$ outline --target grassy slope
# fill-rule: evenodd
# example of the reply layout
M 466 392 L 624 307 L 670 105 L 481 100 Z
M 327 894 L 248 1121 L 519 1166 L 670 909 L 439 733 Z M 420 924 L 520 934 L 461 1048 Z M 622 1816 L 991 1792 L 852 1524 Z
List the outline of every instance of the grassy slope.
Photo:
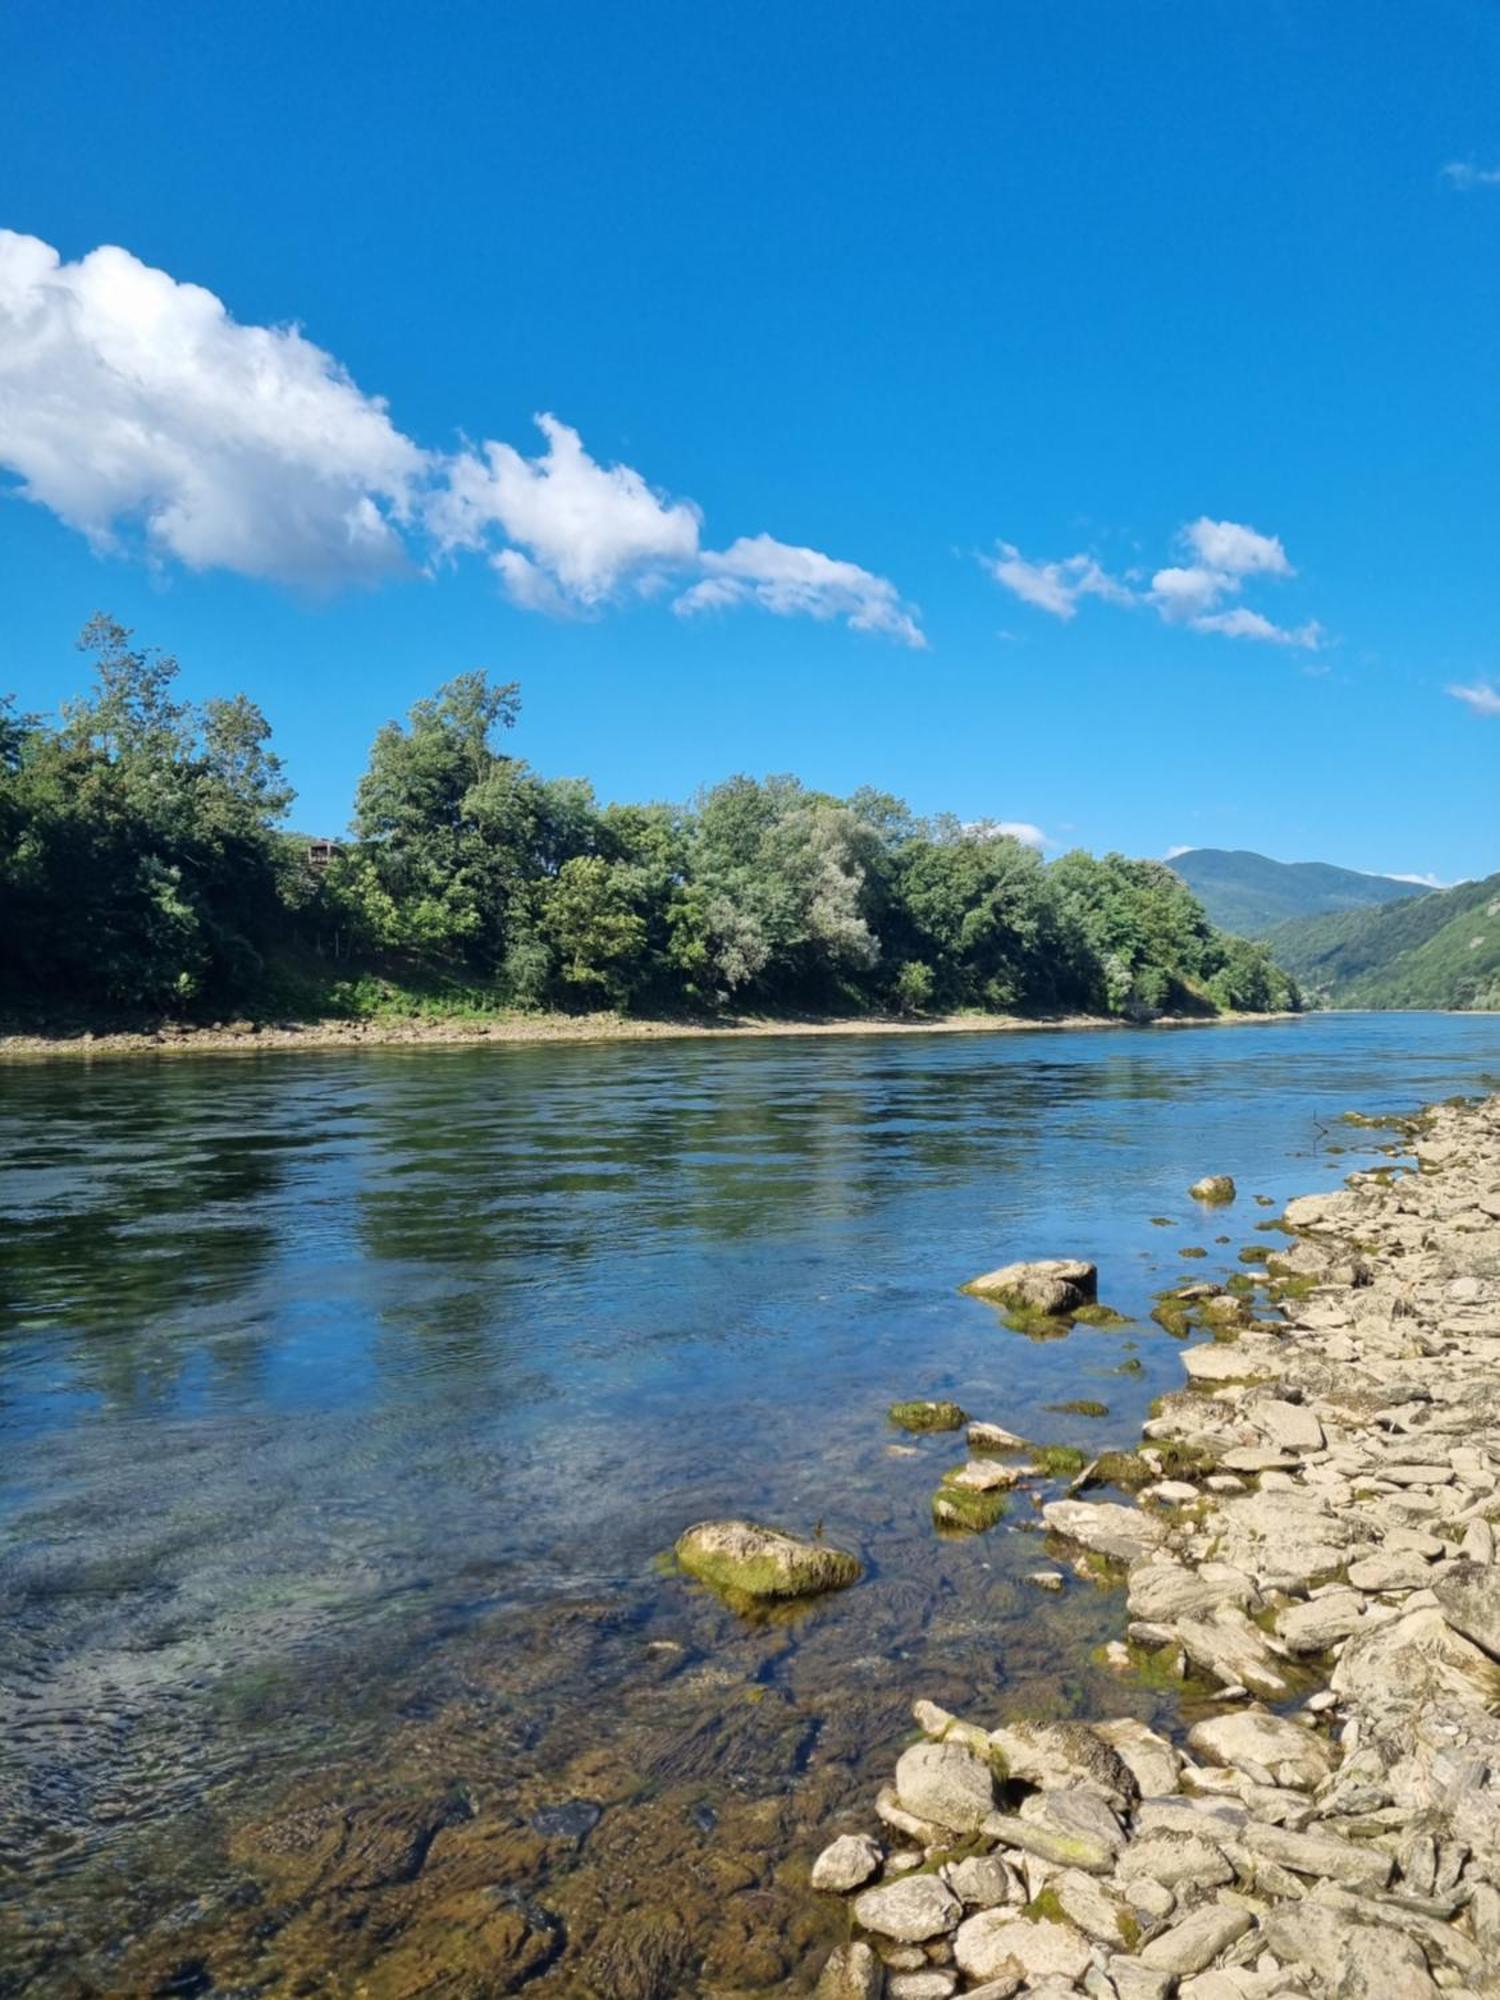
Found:
M 1263 937 L 1280 924 L 1297 918 L 1360 910 L 1424 895 L 1419 886 L 1315 862 L 1282 863 L 1251 851 L 1200 849 L 1176 857 L 1170 866 L 1192 888 L 1216 926 L 1242 936 Z
M 1372 910 L 1301 919 L 1278 927 L 1266 938 L 1275 958 L 1310 992 L 1341 1006 L 1383 1008 L 1449 1008 L 1500 1007 L 1500 873 L 1475 883 Z

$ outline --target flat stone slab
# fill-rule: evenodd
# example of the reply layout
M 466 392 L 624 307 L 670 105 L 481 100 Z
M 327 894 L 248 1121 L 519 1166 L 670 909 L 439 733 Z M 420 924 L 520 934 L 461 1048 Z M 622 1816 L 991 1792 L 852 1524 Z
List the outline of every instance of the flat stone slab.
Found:
M 1163 1523 L 1137 1509 L 1115 1504 L 1060 1499 L 1043 1507 L 1043 1520 L 1048 1529 L 1099 1554 L 1129 1563 L 1159 1547 L 1167 1532 Z

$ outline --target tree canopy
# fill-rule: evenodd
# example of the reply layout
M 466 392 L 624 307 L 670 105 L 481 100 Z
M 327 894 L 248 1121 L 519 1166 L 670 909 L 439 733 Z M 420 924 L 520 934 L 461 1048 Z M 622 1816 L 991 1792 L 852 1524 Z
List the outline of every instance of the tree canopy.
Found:
M 840 800 L 788 776 L 732 776 L 686 804 L 600 804 L 585 780 L 544 778 L 506 747 L 520 715 L 520 689 L 477 670 L 459 674 L 378 732 L 358 788 L 350 837 L 329 856 L 281 829 L 293 801 L 260 709 L 243 695 L 192 705 L 177 696 L 178 663 L 99 615 L 79 639 L 93 663 L 93 686 L 51 723 L 0 701 L 0 904 L 10 949 L 11 1001 L 187 1015 L 277 1004 L 348 1006 L 360 981 L 458 981 L 488 1004 L 701 1012 L 1082 1011 L 1125 1017 L 1292 1006 L 1297 993 L 1261 947 L 1216 931 L 1183 881 L 1160 863 L 1073 851 L 1051 862 L 995 826 L 916 816 L 901 800 L 866 789 Z

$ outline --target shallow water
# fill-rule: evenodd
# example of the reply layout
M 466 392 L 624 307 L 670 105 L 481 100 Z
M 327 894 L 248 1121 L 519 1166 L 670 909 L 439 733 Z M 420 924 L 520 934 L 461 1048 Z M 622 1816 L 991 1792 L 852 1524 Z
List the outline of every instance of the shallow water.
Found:
M 0 1081 L 0 1992 L 344 1993 L 735 1994 L 800 1987 L 838 1924 L 787 1867 L 844 1808 L 865 1809 L 921 1691 L 983 1713 L 1155 1708 L 1090 1657 L 1121 1622 L 1116 1598 L 1083 1585 L 1044 1599 L 1023 1578 L 1043 1553 L 1023 1505 L 985 1537 L 938 1539 L 927 1506 L 955 1439 L 900 1440 L 883 1421 L 891 1399 L 942 1393 L 1031 1437 L 1087 1445 L 1133 1442 L 1150 1398 L 1182 1380 L 1176 1344 L 1145 1316 L 1163 1285 L 1232 1269 L 1269 1207 L 1373 1160 L 1388 1137 L 1339 1124 L 1340 1112 L 1403 1109 L 1500 1078 L 1500 1019 L 1458 1016 L 1331 1016 L 1247 1028 L 398 1050 L 14 1067 Z M 865 1558 L 866 1580 L 798 1617 L 745 1624 L 656 1560 L 688 1521 L 727 1512 L 825 1532 Z M 955 1286 L 1011 1257 L 1069 1253 L 1098 1260 L 1103 1298 L 1139 1323 L 1034 1343 Z M 1239 1204 L 1205 1213 L 1183 1191 L 1203 1171 L 1235 1174 Z M 1110 1406 L 1102 1420 L 1047 1409 L 1082 1396 Z

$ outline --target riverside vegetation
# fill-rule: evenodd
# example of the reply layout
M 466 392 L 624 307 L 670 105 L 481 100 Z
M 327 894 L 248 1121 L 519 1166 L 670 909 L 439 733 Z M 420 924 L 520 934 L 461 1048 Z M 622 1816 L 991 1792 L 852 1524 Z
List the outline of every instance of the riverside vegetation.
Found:
M 1356 1173 L 1344 1192 L 1292 1201 L 1263 1273 L 1264 1307 L 1247 1304 L 1247 1284 L 1190 1286 L 1179 1297 L 1214 1337 L 1183 1352 L 1190 1386 L 1166 1398 L 1138 1450 L 1083 1467 L 1072 1483 L 1134 1492 L 1134 1503 L 1039 1496 L 1040 1526 L 1083 1576 L 1124 1584 L 1132 1622 L 1107 1650 L 1122 1675 L 1196 1692 L 1198 1715 L 1183 1744 L 1131 1717 L 1093 1723 L 1014 1719 L 994 1728 L 918 1699 L 918 1732 L 874 1806 L 879 1830 L 841 1831 L 812 1866 L 813 1889 L 850 1900 L 851 1938 L 832 1952 L 817 1990 L 822 2000 L 1006 2000 L 1014 1993 L 1104 2000 L 1477 2000 L 1500 1989 L 1500 1101 L 1432 1110 L 1414 1135 L 1418 1171 Z M 1005 1485 L 1035 1484 L 1044 1466 L 1010 1463 Z M 1007 1434 L 978 1425 L 969 1448 L 993 1453 Z M 1038 1587 L 1065 1588 L 1062 1569 L 1037 1571 Z
M 670 1015 L 990 1012 L 1146 1017 L 1286 1010 L 1299 1004 L 1295 986 L 1261 946 L 1216 931 L 1183 881 L 1158 863 L 1074 852 L 1051 863 L 993 826 L 915 817 L 899 799 L 865 789 L 841 800 L 787 777 L 731 777 L 689 806 L 600 804 L 584 780 L 544 778 L 498 746 L 519 715 L 518 687 L 462 673 L 377 734 L 358 792 L 351 839 L 317 846 L 280 829 L 294 801 L 259 707 L 242 695 L 191 706 L 176 694 L 177 663 L 98 615 L 79 640 L 94 662 L 94 687 L 52 723 L 0 702 L 0 900 L 8 946 L 3 1001 L 15 1024 L 42 1028 L 177 1019 L 458 1015 L 512 1008 Z

